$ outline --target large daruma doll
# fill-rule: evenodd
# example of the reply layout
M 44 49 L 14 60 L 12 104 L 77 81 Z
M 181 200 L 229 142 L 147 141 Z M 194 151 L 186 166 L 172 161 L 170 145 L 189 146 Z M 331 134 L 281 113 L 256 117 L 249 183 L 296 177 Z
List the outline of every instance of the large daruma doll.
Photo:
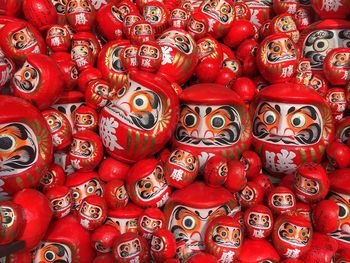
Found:
M 253 143 L 255 151 L 259 154 L 262 160 L 264 168 L 270 173 L 276 175 L 293 174 L 301 163 L 310 162 L 320 163 L 324 155 L 326 146 L 333 140 L 334 134 L 334 125 L 332 119 L 330 108 L 322 97 L 316 92 L 305 86 L 291 83 L 281 83 L 268 86 L 258 94 L 253 105 Z
M 197 84 L 186 89 L 181 93 L 180 98 L 182 103 L 180 113 L 180 119 L 176 128 L 173 140 L 173 145 L 197 155 L 200 161 L 202 167 L 208 159 L 216 155 L 222 156 L 228 159 L 238 159 L 243 151 L 249 148 L 251 140 L 251 125 L 249 115 L 242 100 L 235 92 L 230 90 L 219 84 Z
M 170 84 L 163 78 L 150 73 L 139 71 L 130 73 L 128 78 L 123 87 L 118 90 L 114 99 L 105 107 L 101 110 L 99 128 L 102 141 L 108 153 L 113 157 L 119 160 L 127 162 L 135 162 L 153 154 L 160 150 L 167 142 L 170 139 L 178 118 L 179 104 L 177 95 Z

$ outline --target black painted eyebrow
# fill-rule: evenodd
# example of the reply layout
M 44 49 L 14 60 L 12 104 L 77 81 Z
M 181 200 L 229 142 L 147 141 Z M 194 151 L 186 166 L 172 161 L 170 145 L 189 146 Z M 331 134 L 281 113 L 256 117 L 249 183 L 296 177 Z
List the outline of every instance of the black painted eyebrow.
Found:
M 280 113 L 281 113 L 281 109 L 279 105 L 277 104 L 273 107 Z

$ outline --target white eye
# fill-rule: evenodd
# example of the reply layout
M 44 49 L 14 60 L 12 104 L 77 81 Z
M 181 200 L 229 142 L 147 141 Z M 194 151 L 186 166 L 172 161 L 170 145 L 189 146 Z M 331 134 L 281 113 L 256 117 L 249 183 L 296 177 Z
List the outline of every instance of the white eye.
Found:
M 320 39 L 316 40 L 314 44 L 313 45 L 313 46 L 315 50 L 315 51 L 319 52 L 323 52 L 323 51 L 327 50 L 329 45 L 327 40 L 325 39 Z
M 293 115 L 291 119 L 291 123 L 294 127 L 299 128 L 303 127 L 305 125 L 306 121 L 305 116 L 299 113 L 297 113 Z
M 80 194 L 77 192 L 73 192 L 72 196 L 73 196 L 74 199 L 76 199 L 80 197 Z
M 182 224 L 184 228 L 188 230 L 192 230 L 194 229 L 196 224 L 195 219 L 191 216 L 185 216 L 182 221 Z
M 31 75 L 29 71 L 25 71 L 24 76 L 25 79 L 27 80 L 31 78 Z
M 117 93 L 117 95 L 119 98 L 123 96 L 126 92 L 126 88 L 124 85 Z
M 92 193 L 94 192 L 95 188 L 93 186 L 89 186 L 87 189 L 87 193 L 91 194 Z
M 338 218 L 341 219 L 345 219 L 349 214 L 349 209 L 345 204 L 341 203 L 337 203 L 337 204 L 339 207 Z
M 274 112 L 270 110 L 269 110 L 265 112 L 263 118 L 264 118 L 264 122 L 270 125 L 276 122 L 277 117 L 275 113 L 276 112 Z
M 56 256 L 54 252 L 50 251 L 46 251 L 44 255 L 45 259 L 49 262 L 53 262 L 54 261 Z
M 143 110 L 147 109 L 148 103 L 148 98 L 144 95 L 137 95 L 133 100 L 133 104 L 135 108 L 139 110 Z
M 0 152 L 5 152 L 10 151 L 16 146 L 16 142 L 14 138 L 12 136 L 8 135 L 0 135 Z
M 219 115 L 215 115 L 211 118 L 210 123 L 211 121 L 211 126 L 215 129 L 220 129 L 224 127 L 225 123 L 225 118 L 223 116 Z
M 184 122 L 185 126 L 189 127 L 190 128 L 194 127 L 197 121 L 197 119 L 196 115 L 192 113 L 189 113 L 185 115 L 184 118 Z

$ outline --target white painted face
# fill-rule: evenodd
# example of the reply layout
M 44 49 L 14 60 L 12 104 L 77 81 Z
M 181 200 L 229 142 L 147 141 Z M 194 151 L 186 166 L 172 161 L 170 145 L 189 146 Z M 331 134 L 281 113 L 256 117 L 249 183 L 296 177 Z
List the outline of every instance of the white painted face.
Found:
M 253 121 L 253 135 L 256 139 L 268 142 L 273 144 L 288 145 L 312 145 L 317 143 L 321 138 L 323 127 L 323 123 L 321 115 L 318 109 L 314 105 L 300 104 L 293 104 L 269 102 L 261 102 L 256 109 Z
M 318 194 L 320 189 L 319 182 L 315 180 L 309 179 L 300 175 L 298 172 L 295 176 L 295 182 L 294 186 L 300 191 L 305 194 L 309 196 L 312 196 Z
M 118 245 L 117 250 L 117 252 L 120 258 L 128 258 L 133 257 L 141 252 L 141 244 L 139 239 L 135 238 L 135 239 L 128 241 L 122 243 Z
M 330 50 L 334 48 L 345 47 L 350 47 L 350 29 L 321 29 L 320 30 L 316 30 L 312 32 L 306 37 L 304 41 L 302 51 L 303 49 L 303 57 L 311 59 L 311 64 L 312 70 L 322 70 L 323 66 L 323 61 L 325 57 Z
M 5 176 L 17 174 L 23 172 L 28 169 L 32 167 L 37 161 L 38 157 L 38 142 L 35 134 L 31 128 L 25 124 L 21 123 L 4 123 L 0 125 L 0 176 Z
M 37 44 L 37 40 L 36 39 L 32 30 L 27 27 L 25 27 L 13 33 L 11 40 L 12 41 L 12 45 L 18 50 L 26 49 L 31 47 Z
M 131 218 L 127 219 L 119 218 L 107 217 L 105 224 L 111 225 L 115 227 L 119 230 L 121 234 L 123 234 L 127 232 L 137 232 L 137 222 L 138 218 Z
M 159 165 L 157 165 L 151 174 L 143 178 L 136 182 L 135 189 L 136 187 L 136 193 L 137 197 L 143 201 L 147 202 L 155 199 L 158 198 L 163 195 L 168 188 L 169 187 L 164 175 L 163 170 L 163 168 Z
M 165 32 L 158 38 L 157 43 L 161 46 L 165 45 L 166 46 L 171 46 L 184 53 L 188 55 L 193 54 L 195 51 L 196 44 L 193 38 L 188 34 L 174 29 L 175 30 L 169 30 Z
M 309 241 L 311 234 L 310 229 L 307 227 L 301 227 L 289 222 L 285 222 L 279 227 L 278 231 L 278 235 L 280 239 L 294 246 L 303 247 L 307 245 Z
M 213 18 L 219 22 L 223 24 L 229 24 L 232 22 L 234 15 L 234 8 L 227 2 L 223 0 L 207 0 L 202 3 L 201 7 L 201 11 L 207 15 Z
M 73 259 L 71 249 L 66 245 L 62 243 L 50 242 L 41 242 L 39 245 L 34 257 L 33 263 L 47 263 L 56 262 L 67 263 L 71 263 Z
M 154 251 L 158 252 L 163 250 L 165 246 L 164 247 L 164 243 L 163 240 L 158 237 L 153 235 L 152 237 L 151 244 L 151 251 Z
M 239 140 L 241 133 L 241 121 L 238 113 L 234 107 L 228 105 L 216 106 L 202 106 L 191 104 L 187 105 L 183 105 L 180 114 L 180 119 L 175 131 L 175 139 L 182 144 L 189 145 L 196 147 L 226 147 L 234 144 Z
M 253 227 L 261 229 L 269 229 L 271 226 L 271 220 L 270 215 L 264 213 L 254 212 L 250 212 L 248 216 L 248 224 Z
M 21 92 L 26 93 L 31 93 L 35 91 L 39 84 L 40 78 L 40 72 L 33 66 L 28 62 L 26 61 L 23 65 L 21 69 L 20 69 L 14 74 L 13 81 L 15 88 Z
M 226 215 L 230 212 L 230 208 L 226 205 L 220 206 L 204 209 L 200 209 L 194 208 L 187 206 L 178 205 L 174 207 L 169 220 L 168 228 L 173 234 L 175 238 L 177 243 L 184 242 L 188 248 L 194 251 L 204 250 L 204 241 L 203 241 L 206 228 L 209 221 L 217 216 Z
M 144 130 L 149 131 L 155 128 L 155 127 L 160 120 L 163 113 L 162 101 L 159 95 L 154 91 L 145 87 L 134 81 L 130 80 L 128 84 L 127 82 L 122 88 L 118 90 L 116 97 L 117 99 L 112 101 L 105 109 L 108 112 L 114 116 L 120 121 L 126 124 L 139 130 Z
M 231 226 L 219 225 L 214 230 L 211 237 L 212 241 L 218 245 L 218 246 L 228 248 L 238 248 L 241 246 L 242 236 L 242 232 L 240 228 L 232 227 Z

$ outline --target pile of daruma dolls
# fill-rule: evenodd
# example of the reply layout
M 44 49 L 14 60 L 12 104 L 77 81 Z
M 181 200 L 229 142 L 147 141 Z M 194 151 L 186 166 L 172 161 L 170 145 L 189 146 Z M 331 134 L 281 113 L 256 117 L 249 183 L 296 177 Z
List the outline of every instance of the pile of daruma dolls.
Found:
M 24 241 L 25 247 L 2 258 L 0 262 L 25 263 L 127 263 L 174 263 L 179 262 L 196 263 L 265 262 L 302 263 L 350 262 L 350 167 L 350 83 L 350 21 L 346 20 L 350 13 L 350 0 L 254 0 L 250 1 L 212 0 L 113 1 L 107 0 L 9 0 L 0 2 L 0 223 L 0 242 L 2 250 L 17 241 Z

